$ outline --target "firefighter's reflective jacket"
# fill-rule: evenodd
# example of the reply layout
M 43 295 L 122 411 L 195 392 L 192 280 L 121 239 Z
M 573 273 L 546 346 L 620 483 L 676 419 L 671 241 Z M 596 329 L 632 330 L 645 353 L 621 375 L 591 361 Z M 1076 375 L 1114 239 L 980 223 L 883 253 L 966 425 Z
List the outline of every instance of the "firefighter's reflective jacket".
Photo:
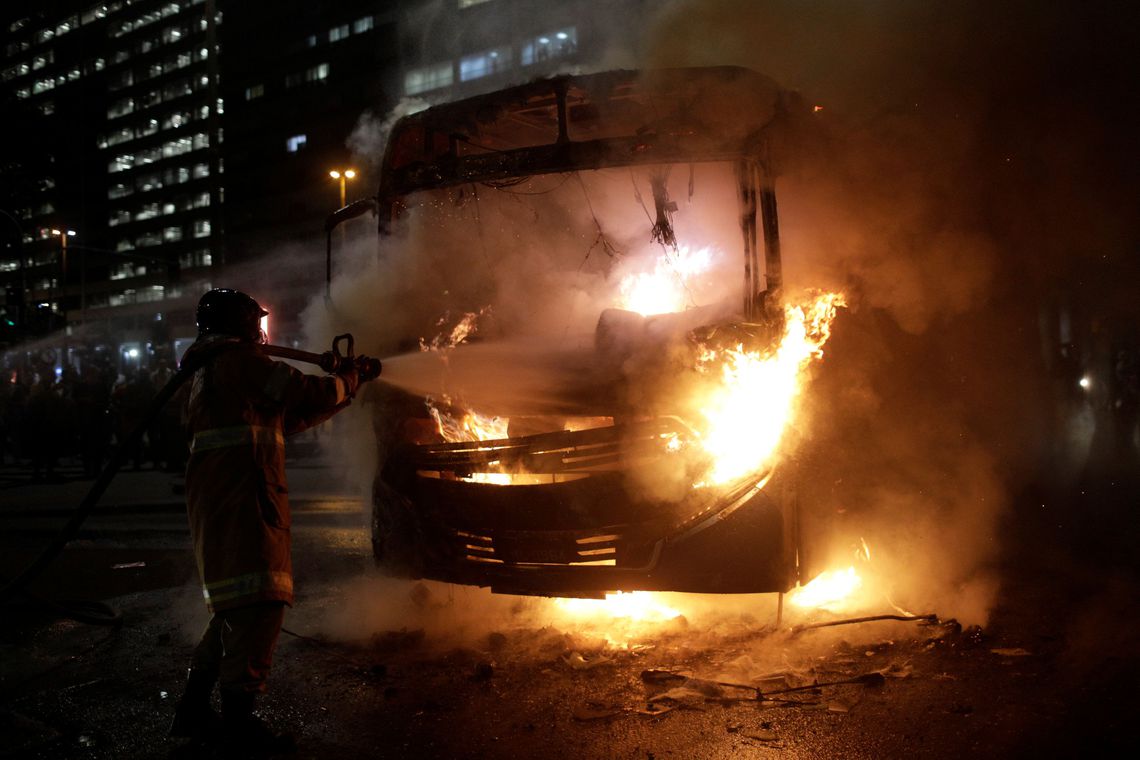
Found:
M 327 419 L 346 403 L 345 380 L 332 376 L 311 376 L 264 355 L 257 346 L 215 336 L 198 340 L 188 351 L 186 358 L 224 342 L 229 344 L 194 374 L 184 407 L 191 452 L 186 477 L 189 524 L 206 601 L 211 612 L 245 606 L 261 601 L 293 602 L 290 542 L 290 518 L 284 462 L 284 438 Z

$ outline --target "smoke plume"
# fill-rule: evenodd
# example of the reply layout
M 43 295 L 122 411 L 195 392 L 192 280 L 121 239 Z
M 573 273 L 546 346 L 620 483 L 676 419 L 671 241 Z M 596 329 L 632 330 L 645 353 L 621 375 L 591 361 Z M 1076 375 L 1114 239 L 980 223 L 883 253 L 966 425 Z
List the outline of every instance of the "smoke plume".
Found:
M 1047 376 L 1036 330 L 1039 309 L 1061 274 L 1086 265 L 1091 251 L 1116 253 L 1135 238 L 1135 216 L 1122 206 L 1136 174 L 1115 161 L 1126 131 L 1111 125 L 1113 106 L 1092 96 L 1086 83 L 1095 77 L 1110 87 L 1127 80 L 1123 38 L 1110 13 L 1097 6 L 1050 7 L 1015 2 L 998 8 L 982 3 L 934 4 L 702 0 L 674 2 L 661 15 L 649 45 L 648 67 L 736 63 L 764 72 L 818 104 L 813 148 L 788 161 L 778 182 L 786 275 L 790 283 L 837 287 L 847 292 L 856 308 L 841 317 L 812 392 L 807 434 L 813 439 L 805 463 L 818 487 L 814 503 L 848 528 L 829 556 L 842 559 L 861 536 L 879 550 L 877 564 L 896 596 L 972 622 L 983 622 L 997 586 L 998 527 L 1011 496 L 1039 464 Z M 1119 114 L 1134 120 L 1135 108 Z
M 808 524 L 840 526 L 835 540 L 808 560 L 816 570 L 847 560 L 863 538 L 873 551 L 872 573 L 897 604 L 984 623 L 998 587 L 999 527 L 1014 494 L 1039 468 L 1048 378 L 1037 326 L 1043 299 L 1064 277 L 1102 255 L 1120 257 L 1135 240 L 1135 171 L 1113 157 L 1134 155 L 1122 128 L 1106 129 L 1113 106 L 1085 86 L 1095 79 L 1107 91 L 1127 85 L 1117 25 L 1096 7 L 1043 11 L 1035 4 L 951 4 L 680 0 L 665 6 L 633 48 L 645 51 L 642 67 L 740 64 L 768 75 L 818 106 L 799 148 L 780 164 L 777 185 L 787 291 L 821 287 L 846 292 L 851 308 L 841 314 L 806 398 L 807 408 L 796 429 Z M 466 187 L 432 194 L 415 205 L 379 253 L 365 234 L 339 260 L 330 302 L 315 301 L 304 314 L 310 343 L 323 346 L 335 333 L 353 330 L 360 351 L 390 357 L 385 373 L 421 393 L 447 381 L 437 356 L 418 356 L 417 339 L 431 340 L 463 314 L 487 309 L 477 333 L 487 340 L 521 334 L 567 354 L 588 345 L 602 310 L 613 303 L 619 276 L 660 253 L 649 240 L 647 175 L 616 171 L 534 178 L 518 186 Z M 698 166 L 691 198 L 678 173 L 668 179 L 679 237 L 701 238 L 734 252 L 740 248 L 732 180 Z M 526 350 L 509 355 L 471 350 L 471 379 L 483 368 L 531 373 L 536 389 L 547 380 Z M 389 116 L 364 115 L 350 141 L 354 151 L 374 158 L 392 122 L 414 105 L 404 104 Z M 343 448 L 359 459 L 361 483 L 370 482 L 375 455 L 354 436 Z M 362 409 L 351 424 L 364 440 L 383 411 Z M 474 397 L 503 383 L 468 380 L 461 389 Z M 731 124 L 735 115 L 728 109 L 704 116 Z M 1135 124 L 1135 108 L 1120 115 Z

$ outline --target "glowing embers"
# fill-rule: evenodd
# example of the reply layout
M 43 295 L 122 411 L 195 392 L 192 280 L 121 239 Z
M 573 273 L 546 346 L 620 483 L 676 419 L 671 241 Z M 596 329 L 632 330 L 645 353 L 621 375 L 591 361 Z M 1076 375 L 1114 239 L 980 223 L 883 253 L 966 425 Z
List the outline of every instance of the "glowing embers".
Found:
M 682 613 L 664 602 L 663 595 L 650 592 L 636 591 L 611 593 L 606 594 L 604 599 L 559 598 L 554 600 L 555 606 L 560 610 L 578 619 L 613 620 L 628 620 L 636 622 L 665 622 L 679 617 Z
M 682 244 L 675 249 L 655 258 L 652 270 L 627 274 L 619 282 L 618 308 L 636 312 L 645 316 L 682 311 L 695 306 L 692 282 L 697 276 L 707 273 L 714 264 L 714 249 L 708 246 L 694 249 Z
M 741 345 L 724 349 L 705 349 L 699 359 L 698 370 L 711 379 L 691 404 L 699 410 L 700 445 L 713 462 L 700 485 L 721 485 L 758 471 L 769 464 L 794 413 L 794 403 L 802 388 L 805 370 L 812 360 L 820 358 L 838 307 L 845 305 L 842 294 L 826 293 L 803 305 L 790 305 L 785 308 L 785 330 L 779 345 L 769 352 L 747 350 Z

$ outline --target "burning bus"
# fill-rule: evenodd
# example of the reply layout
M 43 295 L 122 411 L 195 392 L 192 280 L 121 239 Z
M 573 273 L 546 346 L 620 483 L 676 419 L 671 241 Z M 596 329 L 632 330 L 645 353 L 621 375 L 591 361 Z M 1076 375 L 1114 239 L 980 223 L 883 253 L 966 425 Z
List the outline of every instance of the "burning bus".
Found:
M 327 229 L 371 206 L 377 212 L 382 246 L 397 240 L 438 256 L 442 293 L 468 290 L 466 304 L 410 357 L 385 362 L 385 376 L 401 380 L 377 389 L 375 423 L 380 461 L 373 489 L 372 542 L 376 561 L 393 575 L 484 586 L 503 593 L 597 598 L 610 591 L 783 592 L 814 574 L 800 519 L 795 459 L 787 440 L 809 366 L 821 356 L 841 294 L 784 291 L 775 185 L 782 158 L 811 114 L 800 98 L 747 68 L 717 67 L 559 76 L 424 110 L 396 121 L 389 135 L 377 198 L 333 214 Z M 520 308 L 496 297 L 510 276 L 513 289 L 528 291 L 531 307 Z

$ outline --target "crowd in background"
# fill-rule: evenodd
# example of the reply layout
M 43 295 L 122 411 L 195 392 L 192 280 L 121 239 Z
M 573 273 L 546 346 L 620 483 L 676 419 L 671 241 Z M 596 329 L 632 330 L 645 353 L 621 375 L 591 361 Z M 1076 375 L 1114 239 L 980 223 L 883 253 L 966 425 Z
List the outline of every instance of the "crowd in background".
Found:
M 117 447 L 130 446 L 124 467 L 164 469 L 175 473 L 183 471 L 188 453 L 179 404 L 170 402 L 150 420 L 146 419 L 150 403 L 175 372 L 167 360 L 160 360 L 153 369 L 132 369 L 122 374 L 110 366 L 87 361 L 79 372 L 69 366 L 58 372 L 51 364 L 6 372 L 0 385 L 0 465 L 12 463 L 31 465 L 33 480 L 52 480 L 58 477 L 57 468 L 67 460 L 81 464 L 84 477 L 95 477 Z M 132 438 L 131 431 L 144 424 L 144 435 Z

